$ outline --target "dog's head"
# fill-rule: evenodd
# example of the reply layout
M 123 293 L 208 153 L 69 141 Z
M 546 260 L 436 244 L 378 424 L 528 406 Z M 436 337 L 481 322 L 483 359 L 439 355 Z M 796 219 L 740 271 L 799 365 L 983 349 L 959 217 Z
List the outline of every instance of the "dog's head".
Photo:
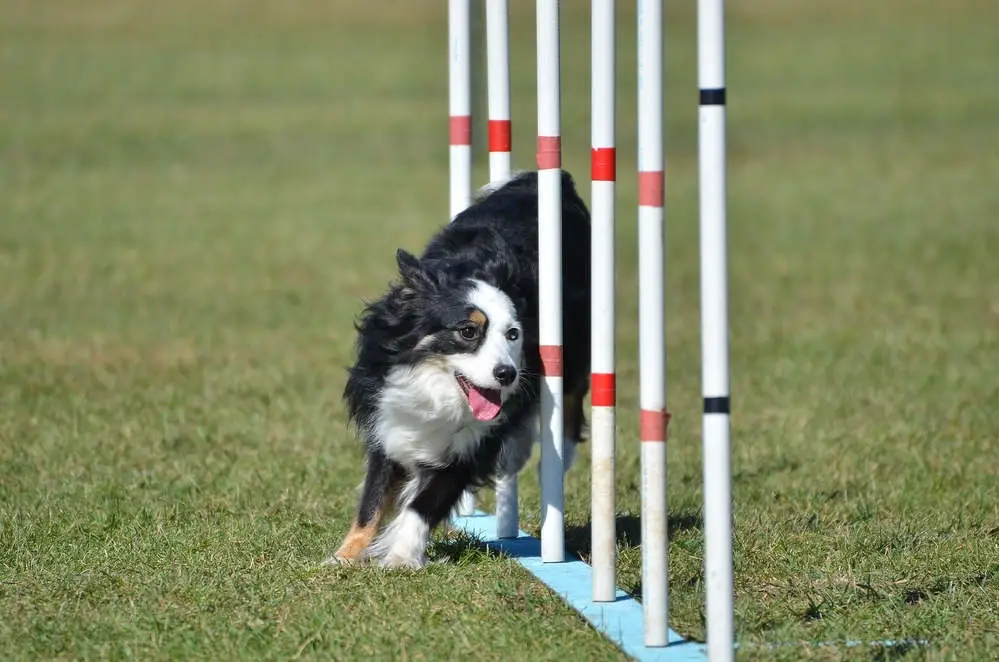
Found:
M 416 341 L 406 359 L 421 370 L 437 373 L 433 383 L 441 383 L 440 377 L 463 397 L 472 415 L 480 421 L 491 421 L 500 414 L 503 404 L 517 389 L 521 371 L 524 332 L 514 304 L 501 289 L 480 280 L 445 275 L 445 271 L 424 264 L 416 257 L 400 248 L 397 258 L 402 284 L 398 294 L 412 325 Z

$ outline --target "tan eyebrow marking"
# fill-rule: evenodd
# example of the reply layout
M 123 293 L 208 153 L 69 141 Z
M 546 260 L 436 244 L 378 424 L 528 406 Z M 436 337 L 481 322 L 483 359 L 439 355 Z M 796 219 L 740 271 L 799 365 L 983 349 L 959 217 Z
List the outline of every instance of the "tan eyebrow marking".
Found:
M 485 326 L 488 320 L 485 314 L 481 311 L 476 309 L 472 311 L 469 315 L 469 320 L 477 325 L 481 327 Z

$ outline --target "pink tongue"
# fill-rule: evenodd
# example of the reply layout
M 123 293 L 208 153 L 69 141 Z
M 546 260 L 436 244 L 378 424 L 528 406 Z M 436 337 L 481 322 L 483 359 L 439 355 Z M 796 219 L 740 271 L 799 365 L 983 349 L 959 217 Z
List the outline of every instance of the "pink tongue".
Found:
M 481 421 L 488 421 L 492 420 L 499 414 L 501 407 L 499 391 L 489 389 L 487 390 L 481 390 L 471 384 L 468 393 L 468 400 L 474 416 Z

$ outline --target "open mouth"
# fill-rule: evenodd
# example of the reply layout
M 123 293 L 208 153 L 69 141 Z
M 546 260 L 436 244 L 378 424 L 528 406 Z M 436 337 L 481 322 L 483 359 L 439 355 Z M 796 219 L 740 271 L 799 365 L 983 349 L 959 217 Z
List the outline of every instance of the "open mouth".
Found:
M 473 414 L 478 421 L 489 421 L 495 419 L 501 410 L 501 391 L 494 389 L 486 389 L 478 387 L 462 375 L 456 373 L 455 377 L 465 395 Z

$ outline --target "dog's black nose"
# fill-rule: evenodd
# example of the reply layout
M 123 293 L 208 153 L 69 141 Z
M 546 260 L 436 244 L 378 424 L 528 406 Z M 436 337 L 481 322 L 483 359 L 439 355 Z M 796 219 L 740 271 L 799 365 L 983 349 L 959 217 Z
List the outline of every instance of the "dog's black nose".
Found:
M 503 386 L 508 386 L 517 378 L 517 370 L 514 366 L 501 364 L 495 367 L 493 373 L 498 382 Z

